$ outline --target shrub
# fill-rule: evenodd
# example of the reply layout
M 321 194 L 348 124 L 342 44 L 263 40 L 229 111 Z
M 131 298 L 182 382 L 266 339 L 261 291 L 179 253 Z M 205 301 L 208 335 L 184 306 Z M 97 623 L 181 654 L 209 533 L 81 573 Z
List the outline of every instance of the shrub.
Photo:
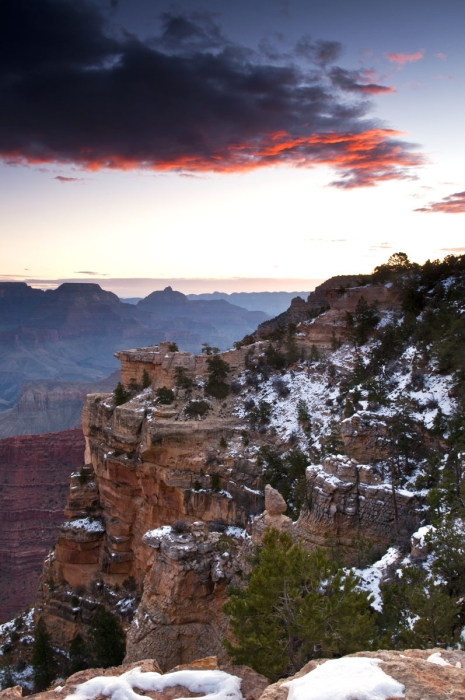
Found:
M 273 388 L 280 398 L 283 398 L 289 395 L 290 390 L 287 384 L 281 377 L 276 377 L 273 382 Z
M 172 531 L 177 534 L 184 534 L 190 531 L 189 524 L 184 520 L 178 520 L 173 523 L 172 527 Z
M 195 386 L 195 382 L 193 379 L 186 375 L 185 369 L 182 367 L 176 367 L 174 372 L 175 378 L 175 383 L 176 387 L 188 390 L 190 390 Z
M 165 405 L 169 405 L 174 401 L 175 397 L 173 391 L 164 386 L 157 389 L 156 392 L 156 397 L 157 403 Z
M 280 370 L 285 368 L 287 364 L 287 359 L 284 353 L 270 344 L 267 348 L 265 354 L 266 363 L 269 367 Z
M 179 352 L 179 350 L 178 345 L 174 342 L 170 342 L 168 349 L 169 352 Z
M 207 343 L 202 343 L 202 351 L 201 349 L 202 354 L 210 355 L 214 355 L 220 352 L 218 347 L 211 346 Z
M 220 491 L 220 475 L 216 473 L 212 473 L 214 474 L 211 474 L 211 486 L 212 490 L 216 492 Z
M 264 400 L 260 400 L 257 406 L 254 405 L 247 414 L 247 419 L 252 427 L 261 426 L 265 424 L 269 423 L 271 417 L 272 411 L 272 407 L 270 403 Z
M 192 418 L 205 415 L 210 408 L 210 404 L 206 401 L 200 400 L 191 400 L 187 405 L 184 410 L 185 415 L 190 418 Z

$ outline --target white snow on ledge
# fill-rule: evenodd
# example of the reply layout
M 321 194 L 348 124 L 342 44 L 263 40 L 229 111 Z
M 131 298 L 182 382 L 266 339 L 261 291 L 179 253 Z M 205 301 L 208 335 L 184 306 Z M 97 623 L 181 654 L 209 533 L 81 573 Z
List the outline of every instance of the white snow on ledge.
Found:
M 100 695 L 106 696 L 112 700 L 140 700 L 143 696 L 133 690 L 135 688 L 145 691 L 161 691 L 167 688 L 179 685 L 187 688 L 190 692 L 205 693 L 202 700 L 244 700 L 240 690 L 242 679 L 219 670 L 202 671 L 198 670 L 184 670 L 162 675 L 155 672 L 141 672 L 140 666 L 117 677 L 113 676 L 98 676 L 77 686 L 73 694 L 68 695 L 66 700 L 93 700 Z M 178 700 L 188 700 L 183 697 Z
M 388 700 L 388 698 L 404 698 L 404 686 L 379 668 L 382 659 L 356 657 L 346 658 L 327 661 L 303 677 L 284 683 L 283 687 L 289 687 L 288 700 L 355 700 Z
M 78 529 L 85 530 L 89 532 L 104 532 L 105 530 L 104 526 L 102 522 L 98 520 L 92 520 L 88 517 L 82 518 L 65 522 L 61 527 L 67 529 Z

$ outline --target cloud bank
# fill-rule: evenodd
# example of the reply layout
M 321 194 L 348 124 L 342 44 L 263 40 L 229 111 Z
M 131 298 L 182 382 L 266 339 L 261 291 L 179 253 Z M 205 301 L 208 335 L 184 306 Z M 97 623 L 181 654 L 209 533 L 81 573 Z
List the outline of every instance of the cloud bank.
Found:
M 307 36 L 299 42 L 291 55 L 275 57 L 229 42 L 210 16 L 198 13 L 188 16 L 163 14 L 161 34 L 147 42 L 127 33 L 117 36 L 108 34 L 102 13 L 84 0 L 4 0 L 0 5 L 0 157 L 7 162 L 18 164 L 73 164 L 91 171 L 103 169 L 147 169 L 193 173 L 220 172 L 242 172 L 275 165 L 310 167 L 320 164 L 329 166 L 337 173 L 332 185 L 344 188 L 370 186 L 382 181 L 411 177 L 411 169 L 423 162 L 421 156 L 395 132 L 368 118 L 370 106 L 365 97 L 393 90 L 370 81 L 369 73 L 346 70 L 333 65 L 341 53 L 338 42 L 312 42 Z

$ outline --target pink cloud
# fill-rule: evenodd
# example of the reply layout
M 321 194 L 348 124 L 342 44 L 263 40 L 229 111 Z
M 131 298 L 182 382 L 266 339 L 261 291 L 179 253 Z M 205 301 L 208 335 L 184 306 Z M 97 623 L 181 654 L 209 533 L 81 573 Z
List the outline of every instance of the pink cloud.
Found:
M 412 63 L 424 58 L 424 49 L 421 49 L 415 53 L 410 54 L 404 53 L 389 53 L 385 55 L 391 63 L 397 64 L 399 68 L 402 67 L 408 63 Z
M 417 211 L 427 213 L 451 213 L 449 214 L 465 213 L 465 191 L 454 193 L 445 197 L 441 200 L 436 202 L 431 202 L 425 206 L 414 210 Z
M 444 61 L 447 60 L 447 56 L 445 53 L 439 52 L 437 53 L 435 53 L 434 56 L 439 59 Z

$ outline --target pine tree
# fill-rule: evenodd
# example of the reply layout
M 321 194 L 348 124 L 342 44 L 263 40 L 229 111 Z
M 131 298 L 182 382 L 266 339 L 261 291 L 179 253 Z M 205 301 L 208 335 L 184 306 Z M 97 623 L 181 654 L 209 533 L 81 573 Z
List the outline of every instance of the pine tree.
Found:
M 70 660 L 70 670 L 72 674 L 84 669 L 88 667 L 87 652 L 86 645 L 82 637 L 79 633 L 71 643 L 69 652 Z
M 129 392 L 125 390 L 123 384 L 119 381 L 113 393 L 115 406 L 119 406 L 123 404 L 128 401 L 130 394 Z
M 369 605 L 370 599 L 368 594 L 357 589 L 358 579 L 352 574 L 340 569 L 320 549 L 310 553 L 294 542 L 288 534 L 270 528 L 265 534 L 257 565 L 252 571 L 247 589 L 233 591 L 223 610 L 229 615 L 235 643 L 225 640 L 226 649 L 236 663 L 248 665 L 271 680 L 296 672 L 309 660 L 318 656 L 336 656 L 370 648 L 375 637 L 374 621 Z
M 43 691 L 49 686 L 53 679 L 55 674 L 55 663 L 53 651 L 50 642 L 50 638 L 45 623 L 40 616 L 36 625 L 34 636 L 34 640 L 32 652 L 32 663 L 35 688 L 37 692 Z
M 125 646 L 124 633 L 120 624 L 116 617 L 102 606 L 99 606 L 94 615 L 90 635 L 90 643 L 92 655 L 92 667 L 107 668 L 111 666 L 116 666 L 122 663 L 125 653 Z

